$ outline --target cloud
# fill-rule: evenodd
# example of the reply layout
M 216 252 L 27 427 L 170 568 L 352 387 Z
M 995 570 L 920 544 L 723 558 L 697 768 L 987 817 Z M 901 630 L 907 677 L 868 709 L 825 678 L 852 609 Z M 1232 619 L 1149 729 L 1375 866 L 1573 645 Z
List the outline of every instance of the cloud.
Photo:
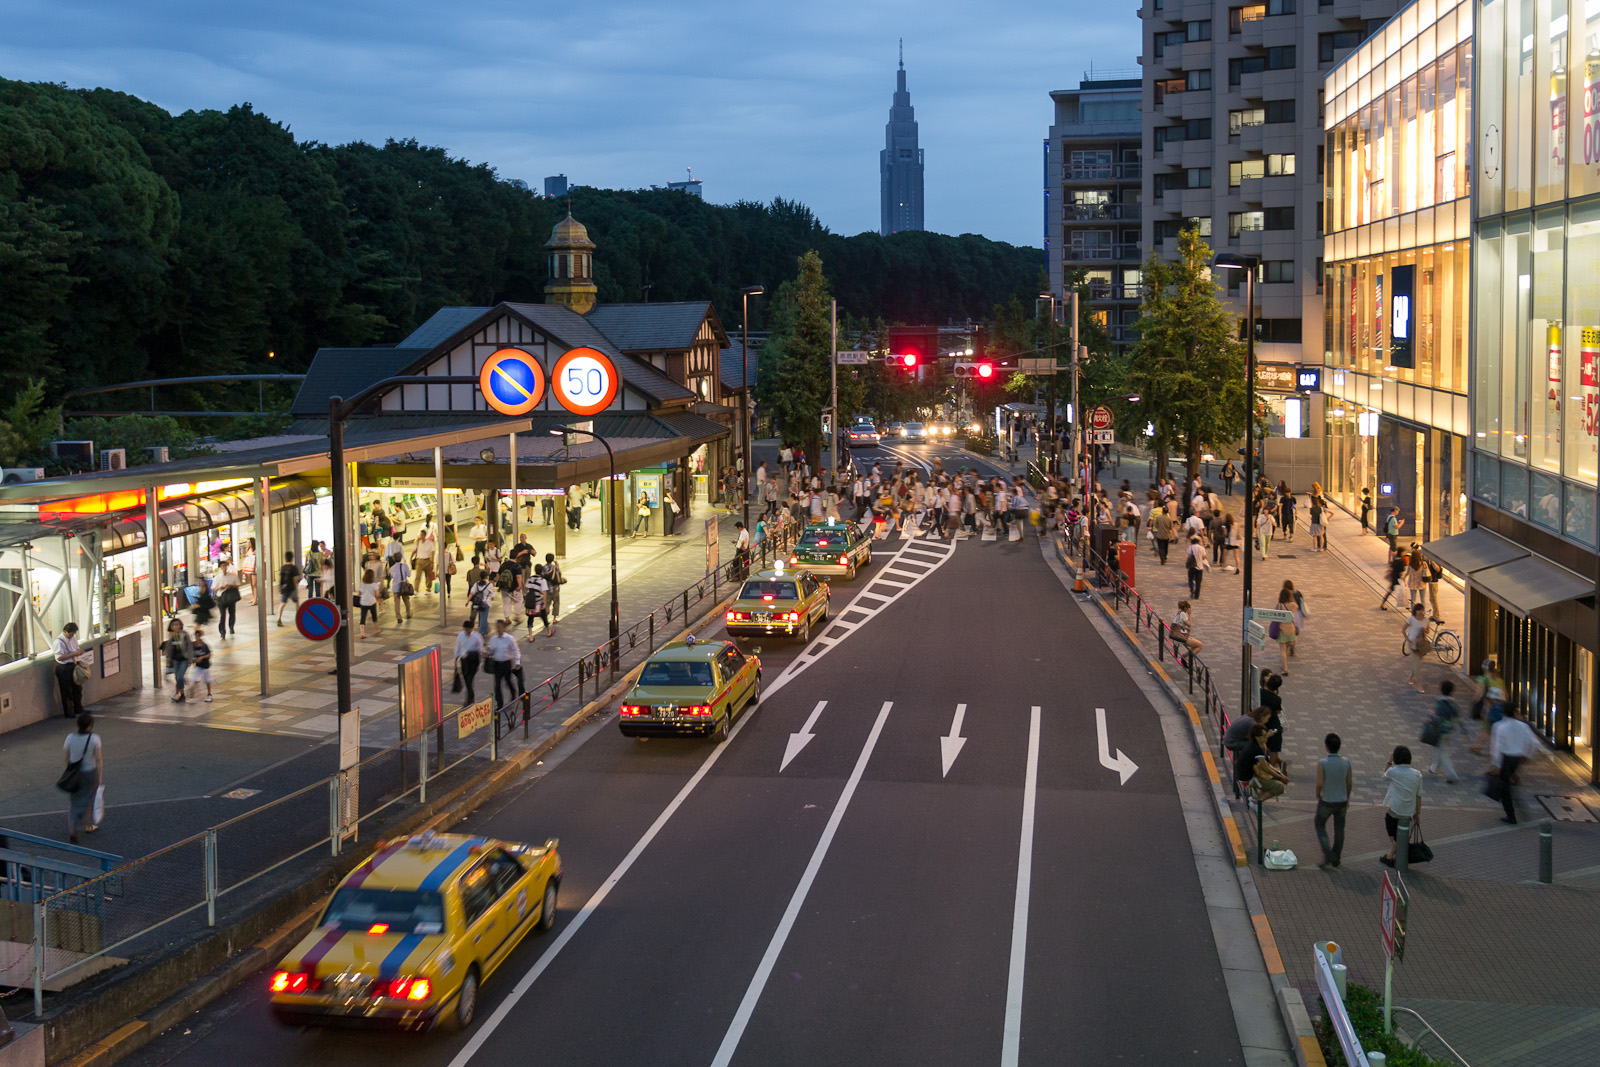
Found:
M 820 0 L 804 5 L 714 0 L 690 6 L 623 0 L 533 5 L 496 0 L 233 3 L 0 0 L 0 69 L 7 77 L 125 90 L 175 112 L 249 102 L 301 136 L 331 143 L 413 138 L 535 184 L 556 172 L 582 184 L 631 188 L 678 180 L 691 165 L 713 201 L 796 199 L 807 203 L 829 227 L 844 234 L 877 229 L 878 155 L 894 82 L 896 38 L 906 35 L 908 81 L 927 157 L 926 214 L 930 228 L 1037 245 L 1041 239 L 1042 142 L 1052 115 L 1048 91 L 1074 85 L 1089 63 L 1131 69 L 1139 46 L 1138 17 L 1124 7 L 1101 15 L 1068 6 L 1009 0 L 986 3 Z

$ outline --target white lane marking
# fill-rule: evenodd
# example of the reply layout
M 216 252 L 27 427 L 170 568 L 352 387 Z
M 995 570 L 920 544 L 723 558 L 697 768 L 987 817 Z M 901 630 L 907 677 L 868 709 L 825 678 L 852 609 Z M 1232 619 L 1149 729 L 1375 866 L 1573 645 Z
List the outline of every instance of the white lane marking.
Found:
M 1016 1067 L 1019 1061 L 1026 945 L 1031 886 L 1031 874 L 1036 803 L 1041 708 L 1033 705 L 1031 712 L 1018 867 L 1006 1004 L 1003 1031 L 1001 1067 Z
M 753 717 L 746 715 L 738 719 L 727 741 L 713 748 L 694 775 L 690 778 L 604 881 L 493 1013 L 479 1025 L 471 1038 L 449 1063 L 448 1067 L 465 1067 L 517 1004 L 599 907 L 722 755 L 731 747 L 733 739 Z
M 884 598 L 884 602 L 876 605 L 858 604 L 858 598 L 852 600 L 849 609 L 863 613 L 865 617 L 855 623 L 840 617 L 831 620 L 832 626 L 840 628 L 841 637 L 825 642 L 814 641 L 763 691 L 766 697 L 773 695 L 857 630 L 868 623 L 902 596 L 939 568 L 935 567 L 916 575 L 900 575 L 909 580 L 902 584 L 887 582 L 879 587 L 887 591 L 873 594 Z M 943 562 L 954 556 L 954 546 L 946 546 Z
M 880 445 L 881 449 L 891 455 L 903 460 L 909 465 L 917 467 L 931 474 L 932 467 L 930 462 L 921 458 L 918 454 L 909 451 L 903 448 L 898 448 Z
M 893 701 L 885 701 L 859 756 L 856 764 L 805 869 L 712 1062 L 712 1067 L 728 1067 L 801 908 L 861 779 L 893 705 Z
M 780 766 L 780 774 L 792 760 L 813 738 L 812 728 L 823 710 L 827 704 L 826 700 L 817 701 L 816 706 L 798 732 L 791 734 L 786 745 L 785 753 Z
M 960 753 L 966 741 L 961 735 L 961 730 L 967 705 L 963 703 L 957 705 L 949 736 L 940 738 L 942 776 L 947 776 L 949 770 Z
M 1096 707 L 1098 739 L 1098 754 L 1100 764 L 1106 768 L 1118 772 L 1120 776 L 1120 784 L 1124 785 L 1139 767 L 1118 748 L 1114 760 L 1110 752 L 1105 708 Z

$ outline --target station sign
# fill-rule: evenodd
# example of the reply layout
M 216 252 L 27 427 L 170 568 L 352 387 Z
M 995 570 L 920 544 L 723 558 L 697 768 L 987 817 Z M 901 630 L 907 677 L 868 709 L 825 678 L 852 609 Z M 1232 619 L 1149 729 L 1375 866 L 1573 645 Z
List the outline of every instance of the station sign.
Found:
M 864 365 L 870 363 L 870 352 L 861 350 L 838 351 L 836 362 L 840 365 Z

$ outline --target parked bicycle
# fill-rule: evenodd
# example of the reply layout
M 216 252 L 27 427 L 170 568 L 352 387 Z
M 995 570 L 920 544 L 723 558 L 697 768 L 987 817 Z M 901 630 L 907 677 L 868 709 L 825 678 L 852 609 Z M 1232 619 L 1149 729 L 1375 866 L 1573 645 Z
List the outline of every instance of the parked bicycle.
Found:
M 1437 620 L 1431 620 L 1427 634 L 1433 653 L 1442 662 L 1448 665 L 1453 665 L 1460 661 L 1462 651 L 1462 644 L 1459 634 L 1445 627 Z M 1402 638 L 1402 657 L 1410 654 L 1408 643 Z

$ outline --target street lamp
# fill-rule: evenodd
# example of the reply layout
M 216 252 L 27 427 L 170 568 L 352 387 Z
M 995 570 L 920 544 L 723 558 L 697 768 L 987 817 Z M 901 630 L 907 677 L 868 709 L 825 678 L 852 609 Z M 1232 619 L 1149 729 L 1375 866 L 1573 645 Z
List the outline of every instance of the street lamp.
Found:
M 1243 586 L 1243 633 L 1241 659 L 1241 689 L 1239 714 L 1248 714 L 1251 710 L 1252 647 L 1249 640 L 1253 598 L 1253 558 L 1255 530 L 1254 512 L 1255 388 L 1255 355 L 1254 350 L 1255 316 L 1253 293 L 1259 257 L 1220 252 L 1212 259 L 1215 270 L 1245 270 L 1246 322 L 1246 388 L 1247 408 L 1244 480 L 1246 487 L 1245 520 L 1245 552 L 1242 566 Z
M 608 525 L 610 533 L 611 597 L 609 631 L 613 671 L 619 654 L 620 619 L 618 594 L 616 532 L 619 510 L 615 504 L 616 482 L 616 468 L 614 452 L 606 438 L 592 431 L 566 425 L 559 425 L 548 430 L 552 436 L 579 434 L 593 438 L 604 447 L 608 455 L 610 475 L 607 505 L 610 509 Z
M 760 285 L 742 287 L 742 349 L 743 371 L 741 381 L 741 417 L 743 458 L 743 475 L 739 489 L 742 507 L 743 521 L 747 530 L 750 522 L 748 484 L 753 471 L 750 443 L 750 427 L 748 405 L 751 386 L 749 375 L 749 351 L 748 302 L 750 297 L 764 295 L 764 287 Z

